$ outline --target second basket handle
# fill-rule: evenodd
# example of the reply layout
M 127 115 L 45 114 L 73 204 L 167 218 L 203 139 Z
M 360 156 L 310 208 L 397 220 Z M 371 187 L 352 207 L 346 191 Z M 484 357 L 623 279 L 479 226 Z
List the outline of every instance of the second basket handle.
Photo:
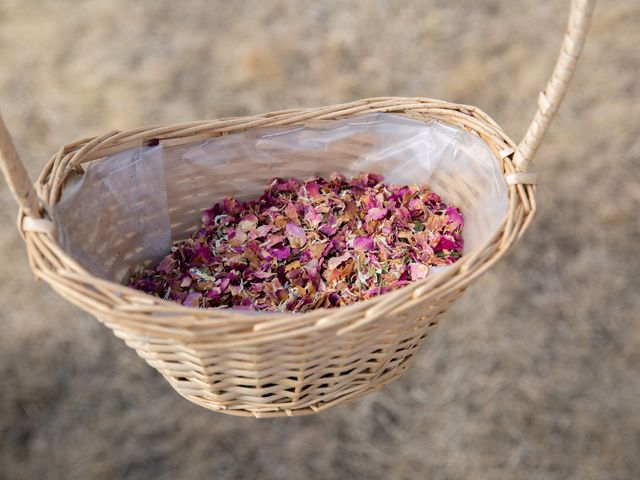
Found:
M 595 5 L 595 0 L 572 0 L 570 14 L 560 53 L 550 78 L 544 90 L 539 94 L 537 111 L 517 149 L 514 155 L 514 162 L 517 172 L 525 173 L 530 170 L 532 161 L 542 142 L 544 136 L 562 101 L 574 71 L 578 59 L 583 49 L 591 18 Z

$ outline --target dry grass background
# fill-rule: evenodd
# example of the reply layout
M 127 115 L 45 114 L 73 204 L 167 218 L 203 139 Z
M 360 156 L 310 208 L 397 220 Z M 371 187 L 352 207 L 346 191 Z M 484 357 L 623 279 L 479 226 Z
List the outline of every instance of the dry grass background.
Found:
M 257 421 L 210 413 L 179 398 L 156 373 L 97 322 L 65 303 L 44 285 L 33 283 L 14 223 L 16 209 L 4 184 L 0 187 L 0 303 L 0 479 L 214 478 L 219 479 L 464 479 L 640 479 L 640 181 L 640 4 L 635 0 L 602 1 L 573 87 L 539 157 L 540 214 L 517 249 L 472 288 L 426 345 L 405 378 L 364 399 L 310 418 Z M 33 176 L 61 143 L 113 129 L 261 112 L 289 106 L 312 106 L 377 95 L 420 95 L 478 104 L 518 139 L 533 112 L 536 95 L 552 66 L 565 20 L 567 1 L 505 0 L 482 1 L 392 0 L 144 1 L 0 0 L 0 105 Z

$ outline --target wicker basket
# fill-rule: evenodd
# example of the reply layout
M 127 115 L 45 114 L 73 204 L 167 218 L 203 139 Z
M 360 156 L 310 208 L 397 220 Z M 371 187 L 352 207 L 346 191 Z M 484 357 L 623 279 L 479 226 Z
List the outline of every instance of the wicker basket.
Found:
M 563 97 L 585 39 L 594 4 L 593 0 L 573 0 L 569 22 L 560 55 L 550 80 L 538 100 L 538 110 L 523 140 L 517 146 L 492 119 L 475 107 L 422 98 L 376 98 L 320 108 L 289 110 L 254 116 L 114 132 L 65 145 L 50 159 L 33 188 L 0 117 L 0 146 L 2 170 L 20 206 L 19 228 L 26 244 L 30 265 L 37 278 L 43 279 L 65 298 L 98 318 L 163 375 L 176 390 L 187 399 L 212 410 L 237 415 L 263 417 L 307 415 L 372 392 L 402 375 L 422 342 L 465 288 L 499 259 L 517 241 L 531 221 L 535 211 L 535 178 L 530 163 Z M 256 315 L 220 309 L 195 309 L 169 302 L 91 275 L 63 250 L 55 237 L 52 220 L 65 180 L 81 170 L 80 165 L 132 147 L 159 141 L 170 144 L 200 140 L 258 127 L 290 125 L 321 119 L 330 121 L 368 112 L 390 112 L 424 121 L 435 120 L 474 133 L 483 139 L 501 161 L 508 188 L 509 207 L 498 232 L 487 245 L 472 252 L 440 274 L 364 302 L 336 309 L 323 309 L 301 314 L 274 314 Z M 187 210 L 197 208 L 191 194 L 172 200 L 172 206 Z M 127 237 L 123 237 L 121 248 L 127 249 Z

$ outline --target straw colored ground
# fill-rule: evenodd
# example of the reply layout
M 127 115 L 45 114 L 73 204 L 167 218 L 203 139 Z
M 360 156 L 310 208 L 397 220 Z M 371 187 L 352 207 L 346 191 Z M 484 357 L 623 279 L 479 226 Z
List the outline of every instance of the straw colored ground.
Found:
M 522 244 L 472 288 L 427 343 L 406 377 L 376 394 L 312 418 L 256 421 L 210 413 L 181 399 L 151 368 L 95 321 L 63 301 L 45 285 L 33 283 L 14 223 L 16 209 L 2 181 L 0 247 L 0 479 L 214 478 L 405 479 L 628 479 L 640 477 L 640 270 L 640 55 L 640 5 L 634 0 L 600 3 L 591 37 L 571 91 L 538 159 L 540 214 Z M 460 1 L 390 0 L 149 1 L 0 0 L 0 105 L 33 176 L 57 146 L 84 136 L 144 125 L 262 112 L 289 106 L 312 106 L 387 94 L 429 96 L 476 104 L 495 117 L 514 138 L 520 137 L 534 108 L 536 95 L 554 61 L 568 2 L 523 0 Z

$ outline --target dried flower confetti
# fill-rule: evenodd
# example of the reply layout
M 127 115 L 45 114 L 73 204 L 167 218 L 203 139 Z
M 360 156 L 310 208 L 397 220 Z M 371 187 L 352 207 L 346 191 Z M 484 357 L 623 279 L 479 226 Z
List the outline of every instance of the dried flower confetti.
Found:
M 429 276 L 429 267 L 451 264 L 461 257 L 463 248 L 462 231 L 464 222 L 462 214 L 456 207 L 446 204 L 425 186 L 385 184 L 381 175 L 367 173 L 349 180 L 335 172 L 330 178 L 290 179 L 274 179 L 259 199 L 245 202 L 228 197 L 202 213 L 203 227 L 189 239 L 176 243 L 169 254 L 153 268 L 138 267 L 131 276 L 130 286 L 154 295 L 194 307 L 222 307 L 251 309 L 265 311 L 306 311 L 317 308 L 346 305 L 384 293 Z

